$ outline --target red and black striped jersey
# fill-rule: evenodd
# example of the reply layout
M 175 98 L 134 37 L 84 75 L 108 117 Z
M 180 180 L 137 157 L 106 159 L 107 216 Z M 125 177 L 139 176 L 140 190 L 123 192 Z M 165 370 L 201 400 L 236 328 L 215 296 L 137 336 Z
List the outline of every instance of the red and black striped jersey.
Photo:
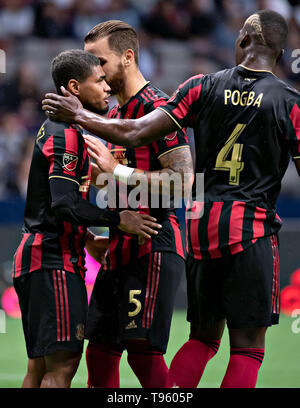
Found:
M 187 210 L 187 238 L 188 252 L 195 258 L 217 258 L 226 253 L 234 254 L 245 249 L 254 243 L 256 239 L 277 233 L 281 226 L 281 221 L 276 212 L 276 203 L 281 187 L 281 181 L 287 168 L 291 154 L 293 159 L 300 158 L 300 94 L 270 72 L 251 70 L 240 65 L 234 68 L 207 75 L 198 75 L 189 79 L 180 86 L 165 106 L 159 108 L 169 115 L 180 128 L 192 127 L 194 131 L 196 158 L 196 173 L 204 173 L 204 201 L 196 198 L 196 182 L 193 187 L 193 202 Z
M 84 268 L 85 256 L 84 252 L 86 228 L 76 224 L 62 221 L 56 218 L 51 207 L 51 201 L 50 180 L 57 178 L 70 180 L 78 185 L 79 194 L 84 200 L 88 199 L 91 176 L 91 168 L 86 146 L 83 138 L 81 129 L 77 126 L 46 120 L 38 132 L 34 148 L 28 183 L 23 230 L 23 238 L 15 254 L 13 264 L 13 278 L 40 269 L 59 269 L 80 274 L 83 278 L 86 269 Z
M 146 241 L 141 245 L 138 244 L 138 237 L 130 234 L 126 234 L 115 228 L 110 228 L 110 241 L 107 262 L 107 268 L 114 269 L 118 265 L 123 265 L 127 264 L 132 260 L 154 251 L 169 251 L 177 253 L 184 258 L 185 249 L 182 240 L 179 222 L 176 216 L 175 210 L 171 203 L 171 209 L 165 209 L 161 208 L 155 209 L 143 208 L 138 211 L 147 213 L 155 217 L 162 226 L 162 228 L 157 235 Z M 184 130 L 180 130 L 162 139 L 147 145 L 136 148 L 128 148 L 107 143 L 106 144 L 108 148 L 114 156 L 121 164 L 150 172 L 160 170 L 162 167 L 159 159 L 173 150 L 189 146 L 187 137 Z M 160 90 L 148 83 L 122 107 L 117 105 L 111 109 L 108 116 L 111 118 L 135 119 L 143 116 L 157 108 L 159 106 L 166 103 L 169 97 Z

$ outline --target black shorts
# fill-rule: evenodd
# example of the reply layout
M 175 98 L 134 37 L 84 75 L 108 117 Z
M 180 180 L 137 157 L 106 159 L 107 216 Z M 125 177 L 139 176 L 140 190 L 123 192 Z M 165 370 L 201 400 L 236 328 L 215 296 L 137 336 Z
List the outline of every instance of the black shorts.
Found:
M 22 321 L 25 338 L 28 357 L 33 358 L 50 355 L 59 350 L 64 350 L 81 353 L 83 349 L 84 333 L 88 305 L 86 287 L 83 279 L 78 275 L 60 270 L 39 270 L 24 275 L 14 279 L 14 286 L 18 296 L 22 317 Z
M 106 342 L 124 346 L 125 341 L 131 339 L 144 338 L 148 339 L 150 344 L 165 353 L 168 344 L 170 328 L 176 293 L 185 269 L 185 260 L 173 252 L 154 252 L 139 258 L 129 264 L 118 269 L 106 271 L 102 269 L 98 273 L 90 301 L 86 330 L 86 338 L 95 342 Z
M 198 325 L 204 330 L 209 328 L 218 321 L 225 318 L 229 328 L 241 328 L 266 327 L 278 323 L 280 308 L 280 277 L 277 235 L 258 239 L 254 244 L 244 251 L 236 254 L 210 260 L 198 260 L 188 257 L 186 265 L 188 304 L 187 321 Z

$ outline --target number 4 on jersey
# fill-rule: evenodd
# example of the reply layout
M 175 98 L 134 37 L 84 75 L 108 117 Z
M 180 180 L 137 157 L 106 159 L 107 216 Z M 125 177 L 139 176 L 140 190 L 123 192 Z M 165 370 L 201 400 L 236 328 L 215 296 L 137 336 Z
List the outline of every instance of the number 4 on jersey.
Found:
M 235 143 L 247 125 L 244 124 L 238 124 L 235 128 L 223 147 L 220 151 L 217 157 L 215 166 L 215 170 L 229 171 L 229 185 L 239 185 L 240 174 L 244 167 L 244 162 L 241 161 L 242 152 L 243 148 L 243 144 Z M 227 157 L 232 149 L 231 160 L 227 160 Z

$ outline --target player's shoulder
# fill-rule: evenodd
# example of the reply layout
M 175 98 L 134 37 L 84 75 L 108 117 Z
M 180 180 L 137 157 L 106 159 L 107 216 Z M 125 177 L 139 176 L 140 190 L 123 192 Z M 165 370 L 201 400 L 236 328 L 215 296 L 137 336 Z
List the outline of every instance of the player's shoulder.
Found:
M 83 130 L 79 125 L 74 124 L 70 124 L 63 122 L 54 121 L 49 119 L 47 119 L 44 123 L 43 125 L 47 134 L 55 135 L 60 136 L 64 136 L 66 130 L 69 130 L 73 132 L 77 132 L 82 134 Z
M 269 75 L 260 85 L 263 93 L 264 91 L 267 96 L 268 94 L 268 99 L 271 104 L 278 107 L 279 109 L 283 109 L 282 112 L 284 112 L 296 103 L 300 106 L 300 92 L 297 90 L 287 82 L 281 79 L 274 75 Z
M 62 122 L 53 121 L 48 118 L 41 126 L 37 134 L 36 139 L 36 143 L 42 147 L 46 141 L 50 138 L 54 139 L 58 142 L 65 139 L 65 137 L 71 137 L 69 138 L 75 137 L 77 138 L 82 137 L 83 129 L 78 125 L 72 124 L 72 125 Z
M 144 106 L 145 113 L 149 113 L 151 111 L 155 109 L 159 106 L 166 104 L 169 98 L 169 95 L 149 82 L 140 92 L 138 95 L 138 97 L 140 101 Z
M 276 92 L 277 90 L 278 94 L 282 96 L 284 93 L 288 99 L 292 99 L 296 100 L 300 102 L 300 92 L 288 83 L 281 79 L 276 77 L 276 81 L 277 87 Z

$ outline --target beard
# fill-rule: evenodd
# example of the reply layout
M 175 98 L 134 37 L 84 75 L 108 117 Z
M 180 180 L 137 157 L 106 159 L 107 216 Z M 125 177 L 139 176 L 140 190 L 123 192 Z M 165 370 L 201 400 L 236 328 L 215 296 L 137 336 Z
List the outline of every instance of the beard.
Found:
M 120 63 L 119 63 L 117 69 L 118 67 L 117 71 L 107 82 L 111 89 L 111 95 L 117 95 L 121 93 L 124 90 L 125 86 L 125 79 L 124 68 L 122 64 Z
M 83 104 L 84 109 L 85 109 L 92 112 L 100 115 L 104 115 L 108 112 L 109 108 L 109 106 L 106 106 L 108 107 L 102 109 L 98 108 L 87 102 Z

